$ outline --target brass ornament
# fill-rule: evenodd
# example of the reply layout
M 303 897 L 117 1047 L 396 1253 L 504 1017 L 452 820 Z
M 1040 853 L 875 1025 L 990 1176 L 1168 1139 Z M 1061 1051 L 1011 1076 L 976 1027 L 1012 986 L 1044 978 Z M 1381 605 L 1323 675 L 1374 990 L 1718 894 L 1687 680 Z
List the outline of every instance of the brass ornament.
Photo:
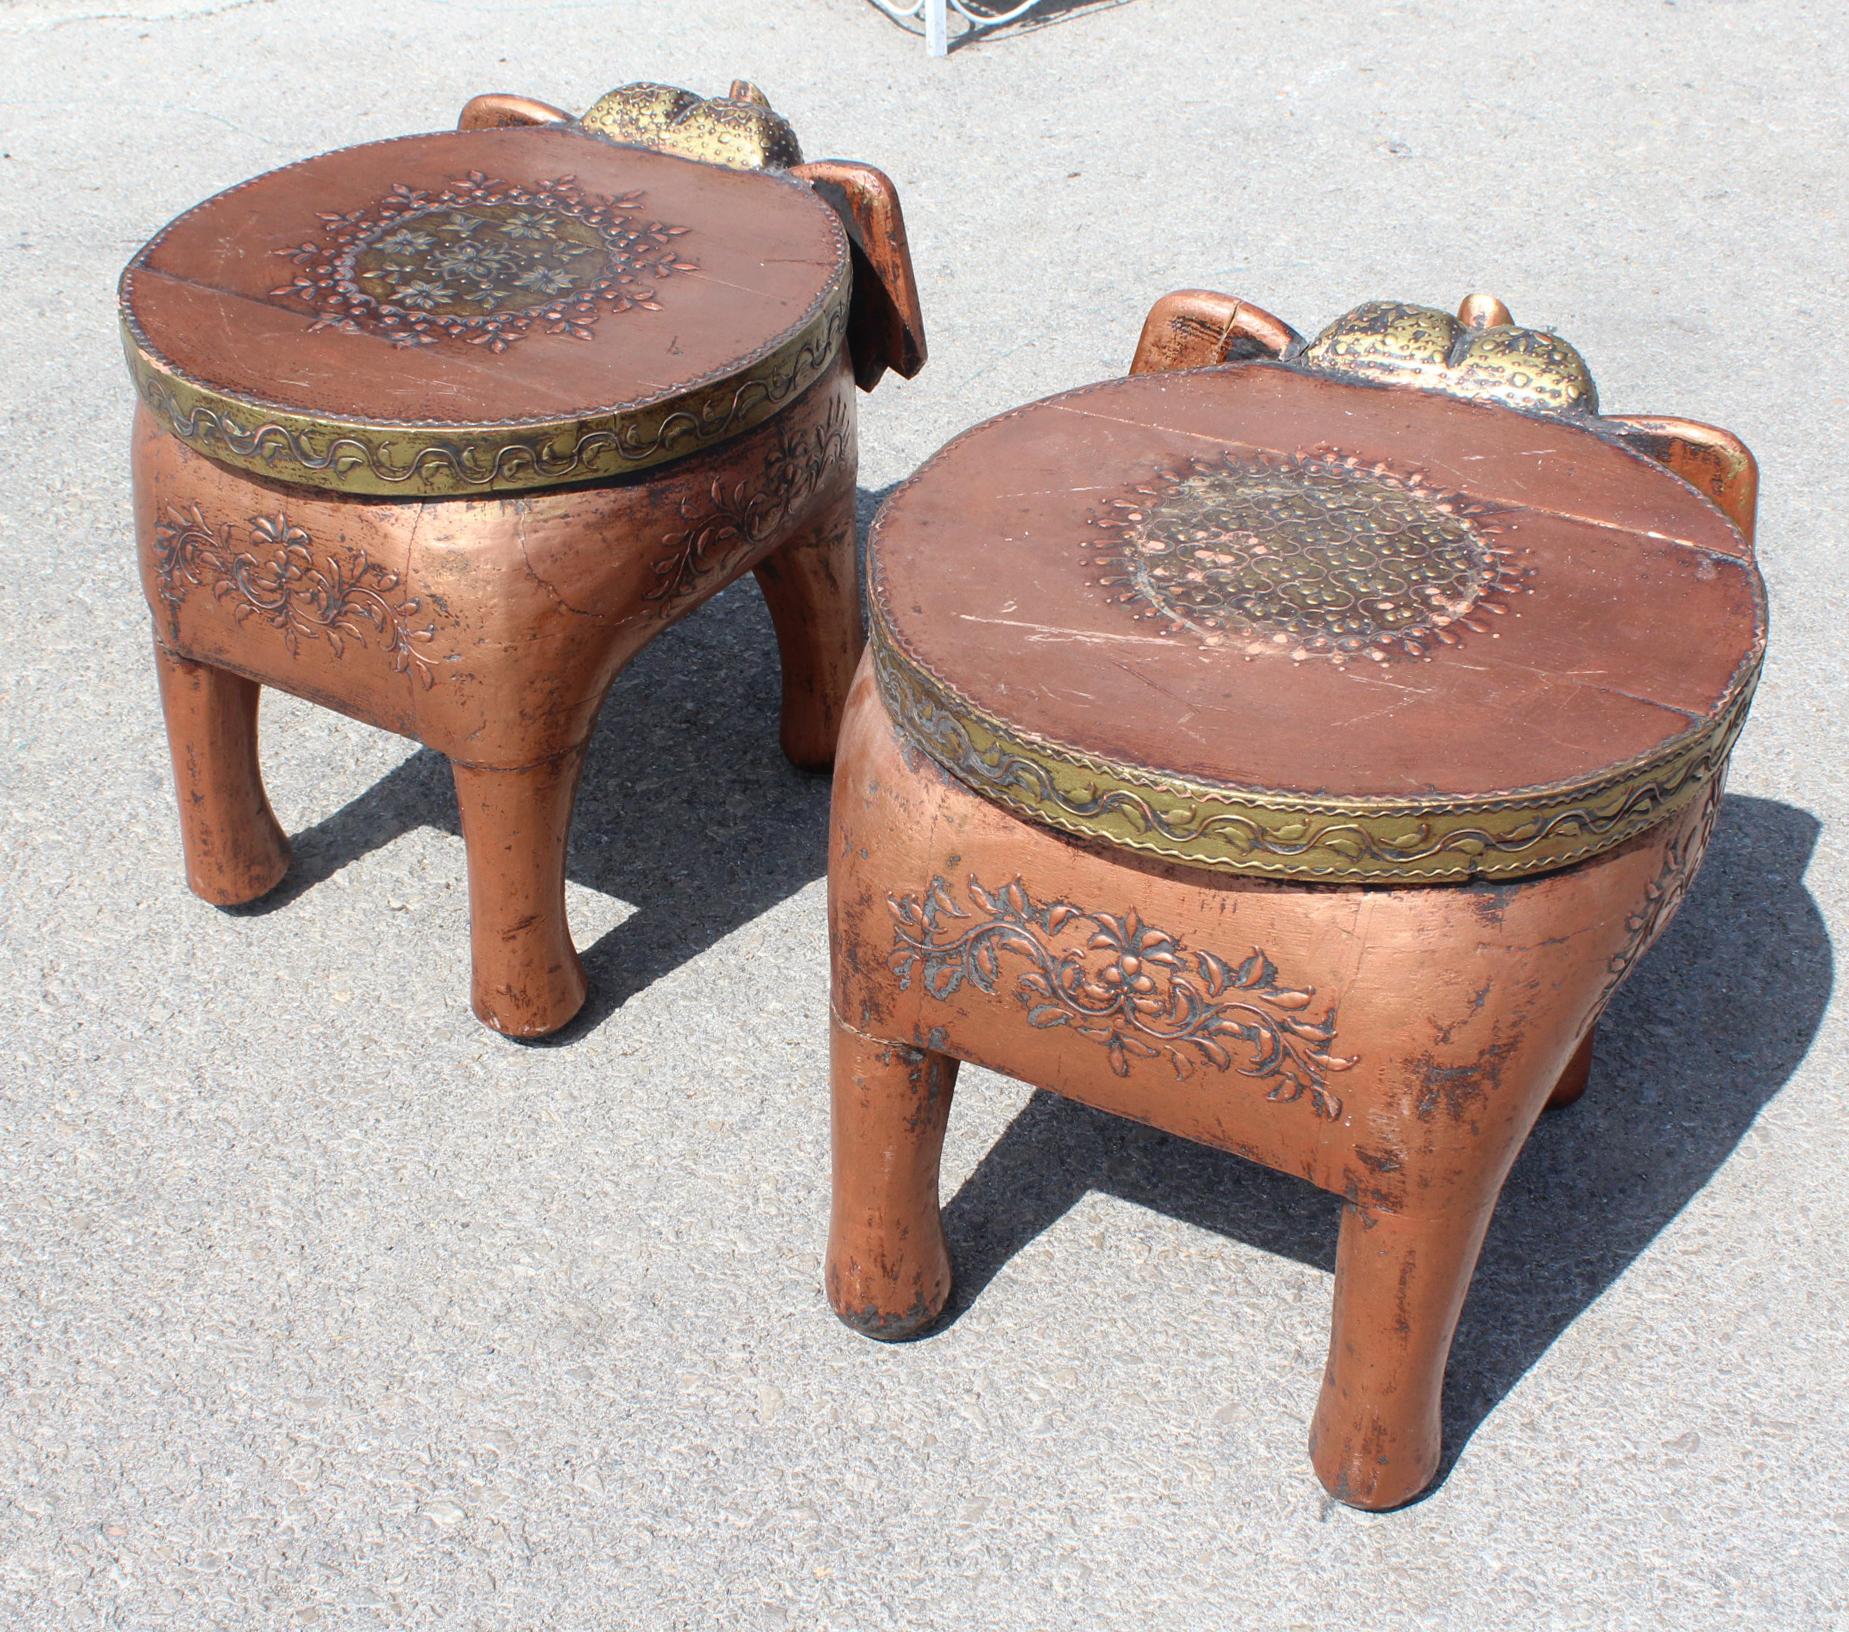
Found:
M 1178 634 L 1186 630 L 1207 645 L 1286 653 L 1295 660 L 1418 657 L 1459 644 L 1467 631 L 1482 632 L 1527 582 L 1513 550 L 1496 542 L 1498 509 L 1431 484 L 1422 477 L 1328 450 L 1297 456 L 1231 451 L 1162 470 L 1091 518 L 1090 561 L 1110 599 Z
M 801 147 L 789 122 L 774 112 L 761 89 L 743 80 L 734 82 L 727 97 L 706 99 L 681 88 L 640 81 L 605 94 L 578 121 L 585 131 L 609 141 L 648 148 L 730 168 L 766 170 L 787 169 L 802 162 Z
M 1418 387 L 1468 399 L 1484 399 L 1522 410 L 1553 415 L 1593 415 L 1598 411 L 1597 392 L 1590 370 L 1577 350 L 1549 332 L 1514 325 L 1505 306 L 1491 297 L 1470 296 L 1455 317 L 1439 309 L 1387 301 L 1368 301 L 1334 322 L 1313 339 L 1284 353 L 1284 361 L 1327 373 L 1386 385 Z
M 1592 776 L 1502 795 L 1434 799 L 1342 798 L 1205 782 L 1126 764 L 1020 730 L 978 708 L 902 649 L 884 617 L 877 593 L 871 597 L 871 650 L 882 697 L 901 735 L 977 793 L 1033 821 L 1083 838 L 1226 873 L 1333 883 L 1421 884 L 1528 876 L 1571 865 L 1615 847 L 1684 810 L 1723 771 L 1757 682 L 1761 654 L 1755 650 L 1740 666 L 1719 708 L 1652 752 Z

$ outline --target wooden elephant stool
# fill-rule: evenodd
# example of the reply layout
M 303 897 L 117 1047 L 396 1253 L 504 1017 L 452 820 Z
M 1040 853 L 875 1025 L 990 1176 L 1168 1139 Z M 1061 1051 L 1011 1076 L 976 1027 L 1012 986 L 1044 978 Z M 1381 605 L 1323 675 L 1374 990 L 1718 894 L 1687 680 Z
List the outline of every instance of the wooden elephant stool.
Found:
M 225 906 L 261 897 L 284 877 L 290 854 L 258 775 L 258 688 L 273 685 L 422 741 L 452 761 L 468 860 L 475 1012 L 494 1029 L 528 1037 L 557 1030 L 580 1008 L 586 985 L 563 911 L 565 841 L 585 746 L 612 678 L 649 640 L 749 569 L 757 574 L 778 632 L 783 668 L 782 744 L 799 766 L 827 767 L 862 640 L 855 572 L 856 387 L 920 368 L 925 348 L 899 204 L 882 173 L 854 163 L 803 164 L 791 127 L 742 81 L 722 100 L 644 84 L 610 94 L 580 120 L 522 97 L 478 97 L 455 132 L 370 143 L 268 173 L 181 215 L 134 257 L 121 283 L 127 358 L 140 396 L 133 446 L 138 534 L 191 888 Z
M 1441 1380 L 1459 1312 L 1503 1178 L 1542 1107 L 1583 1087 L 1593 1027 L 1616 987 L 1674 913 L 1701 858 L 1764 651 L 1765 600 L 1751 550 L 1754 465 L 1733 437 L 1689 422 L 1600 418 L 1586 367 L 1572 349 L 1475 297 L 1460 315 L 1385 303 L 1361 307 L 1306 345 L 1277 319 L 1219 296 L 1191 292 L 1156 307 L 1133 375 L 1005 413 L 952 442 L 885 504 L 869 545 L 872 644 L 856 680 L 837 760 L 830 862 L 834 1183 L 826 1288 L 843 1321 L 881 1339 L 916 1334 L 943 1310 L 952 1280 L 937 1198 L 939 1161 L 958 1063 L 965 1060 L 1306 1178 L 1343 1198 L 1328 1364 L 1310 1440 L 1318 1476 L 1345 1503 L 1386 1508 L 1417 1495 L 1439 1465 Z

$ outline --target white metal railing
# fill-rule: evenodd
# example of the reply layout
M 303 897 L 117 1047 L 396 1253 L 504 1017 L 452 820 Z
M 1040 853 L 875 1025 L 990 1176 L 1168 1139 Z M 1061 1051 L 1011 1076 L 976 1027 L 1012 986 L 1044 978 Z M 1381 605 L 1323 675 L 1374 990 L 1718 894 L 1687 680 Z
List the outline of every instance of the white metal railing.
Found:
M 889 17 L 900 22 L 922 23 L 927 50 L 931 56 L 940 57 L 947 55 L 949 17 L 952 10 L 973 30 L 998 26 L 1014 21 L 1027 14 L 1041 0 L 1021 0 L 1009 9 L 998 11 L 975 10 L 963 0 L 871 0 L 873 4 Z

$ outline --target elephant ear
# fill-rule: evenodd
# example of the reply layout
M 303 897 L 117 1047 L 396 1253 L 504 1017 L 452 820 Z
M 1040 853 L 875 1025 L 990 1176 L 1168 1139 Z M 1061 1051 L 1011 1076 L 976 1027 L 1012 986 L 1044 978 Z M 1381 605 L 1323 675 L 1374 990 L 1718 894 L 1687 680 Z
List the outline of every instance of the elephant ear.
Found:
M 1738 437 L 1719 427 L 1679 418 L 1656 416 L 1606 415 L 1600 421 L 1626 444 L 1667 467 L 1713 501 L 1736 524 L 1750 550 L 1754 542 L 1759 468 L 1753 454 Z
M 535 99 L 508 93 L 487 93 L 473 98 L 466 104 L 458 120 L 458 131 L 472 131 L 570 122 L 571 116 L 562 109 Z
M 1214 366 L 1263 358 L 1275 359 L 1300 340 L 1294 329 L 1268 312 L 1231 296 L 1207 290 L 1191 289 L 1166 294 L 1153 305 L 1143 326 L 1130 369 L 1132 375 Z
M 917 374 L 927 357 L 922 315 L 898 194 L 890 178 L 874 167 L 853 162 L 826 160 L 795 165 L 788 174 L 806 181 L 839 215 L 852 246 L 854 281 L 847 337 L 857 385 L 870 391 L 889 368 L 908 380 Z

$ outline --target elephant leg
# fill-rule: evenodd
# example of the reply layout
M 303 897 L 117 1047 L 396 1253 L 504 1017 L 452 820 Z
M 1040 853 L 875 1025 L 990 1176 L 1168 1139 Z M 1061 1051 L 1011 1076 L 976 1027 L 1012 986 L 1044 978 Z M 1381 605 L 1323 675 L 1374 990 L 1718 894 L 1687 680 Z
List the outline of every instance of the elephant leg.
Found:
M 259 898 L 280 883 L 291 862 L 290 845 L 274 815 L 263 786 L 257 752 L 258 682 L 235 673 L 181 657 L 156 640 L 154 656 L 175 781 L 187 882 L 196 895 L 218 906 L 240 905 Z
M 1558 1109 L 1572 1104 L 1583 1094 L 1588 1083 L 1594 1049 L 1596 1030 L 1588 1032 L 1568 1063 L 1547 1101 L 1545 1109 Z
M 495 1030 L 514 1036 L 537 1037 L 558 1030 L 578 1012 L 587 994 L 586 979 L 567 925 L 564 894 L 566 842 L 585 748 L 581 747 L 526 768 L 504 769 L 452 763 L 468 869 L 472 952 L 472 1006 L 478 1017 Z
M 841 1320 L 866 1336 L 887 1340 L 907 1338 L 927 1328 L 943 1310 L 951 1288 L 951 1269 L 939 1209 L 939 1165 L 959 1062 L 948 1055 L 866 1037 L 831 1015 L 833 1200 L 826 1270 L 827 1297 Z
M 816 509 L 797 533 L 754 568 L 777 632 L 782 666 L 781 743 L 787 757 L 799 768 L 825 771 L 832 763 L 846 698 L 864 644 L 857 583 L 855 491 L 851 483 L 843 494 Z
M 1454 1332 L 1492 1210 L 1424 1217 L 1365 1211 L 1346 1204 L 1339 1235 L 1329 1355 L 1310 1437 L 1311 1458 L 1320 1480 L 1339 1501 L 1367 1509 L 1387 1509 L 1413 1498 L 1431 1481 L 1440 1461 L 1442 1380 Z

